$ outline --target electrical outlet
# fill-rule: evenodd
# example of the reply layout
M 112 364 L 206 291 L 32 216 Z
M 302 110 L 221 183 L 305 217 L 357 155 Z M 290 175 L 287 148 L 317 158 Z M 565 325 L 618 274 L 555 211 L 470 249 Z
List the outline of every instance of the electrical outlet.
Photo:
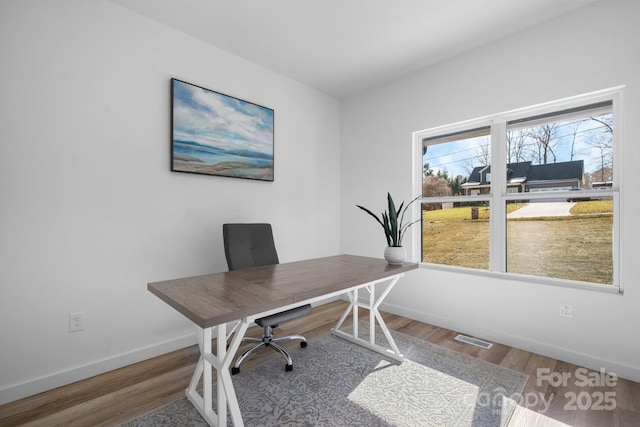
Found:
M 74 332 L 84 330 L 84 312 L 78 312 L 74 313 L 69 313 L 69 332 Z
M 569 318 L 573 318 L 573 304 L 569 303 L 561 303 L 560 306 L 560 316 L 563 317 Z

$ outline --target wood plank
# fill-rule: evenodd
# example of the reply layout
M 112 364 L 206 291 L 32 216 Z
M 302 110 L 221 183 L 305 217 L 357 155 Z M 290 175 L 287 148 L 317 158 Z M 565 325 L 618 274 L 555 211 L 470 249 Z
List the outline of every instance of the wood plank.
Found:
M 206 328 L 237 320 L 243 317 L 289 305 L 294 303 L 293 296 L 289 293 L 277 289 L 267 284 L 257 286 L 254 279 L 257 273 L 264 275 L 265 268 L 257 268 L 163 281 L 148 284 L 148 290 L 196 324 L 202 328 Z

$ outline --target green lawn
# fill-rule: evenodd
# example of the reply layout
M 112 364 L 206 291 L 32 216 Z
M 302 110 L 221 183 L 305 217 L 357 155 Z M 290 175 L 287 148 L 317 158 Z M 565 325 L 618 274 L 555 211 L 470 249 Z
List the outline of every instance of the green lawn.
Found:
M 612 200 L 593 200 L 591 201 L 579 202 L 570 209 L 571 215 L 592 214 L 596 214 L 607 213 L 611 214 L 613 211 Z
M 507 220 L 507 268 L 509 272 L 608 284 L 612 284 L 612 226 L 611 201 L 577 202 L 571 211 L 573 216 L 565 217 Z M 441 264 L 483 269 L 489 269 L 489 212 L 487 207 L 479 207 L 479 220 L 471 220 L 471 207 L 423 212 L 423 261 Z M 524 205 L 510 205 L 510 209 L 514 210 Z

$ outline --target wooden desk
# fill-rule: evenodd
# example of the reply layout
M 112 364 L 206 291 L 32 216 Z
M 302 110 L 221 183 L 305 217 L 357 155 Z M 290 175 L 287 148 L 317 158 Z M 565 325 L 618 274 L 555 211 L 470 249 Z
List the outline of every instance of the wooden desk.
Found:
M 407 271 L 418 268 L 417 264 L 389 265 L 385 260 L 349 255 L 341 255 L 309 260 L 158 282 L 148 284 L 148 290 L 184 315 L 197 325 L 197 333 L 201 356 L 186 394 L 190 400 L 209 424 L 215 426 L 225 426 L 227 421 L 227 405 L 234 425 L 239 427 L 243 424 L 229 369 L 236 352 L 249 325 L 257 318 L 343 294 L 348 294 L 350 304 L 333 330 L 334 334 L 398 360 L 402 357 L 378 310 L 379 306 L 400 277 Z M 370 337 L 368 341 L 358 337 L 358 306 L 369 309 Z M 389 349 L 375 344 L 375 328 L 376 320 L 390 345 Z M 217 413 L 212 409 L 212 366 L 217 372 Z M 338 330 L 350 312 L 353 317 L 352 334 Z M 359 301 L 358 291 L 361 287 L 368 290 L 369 302 L 365 304 Z M 388 286 L 376 297 L 376 285 L 386 282 Z M 211 342 L 214 332 L 217 339 L 216 353 L 212 353 Z M 196 389 L 201 376 L 203 380 L 203 393 L 199 394 Z M 227 323 L 236 321 L 235 325 L 227 335 Z M 228 349 L 226 343 L 231 338 Z

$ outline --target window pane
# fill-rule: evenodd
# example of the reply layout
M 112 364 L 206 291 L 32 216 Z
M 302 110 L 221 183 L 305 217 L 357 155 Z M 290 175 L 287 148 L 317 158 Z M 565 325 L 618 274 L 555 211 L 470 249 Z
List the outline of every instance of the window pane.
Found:
M 423 188 L 422 193 L 424 197 L 435 197 L 490 194 L 490 172 L 491 146 L 490 128 L 486 127 L 423 139 L 423 167 L 422 176 Z
M 425 203 L 422 207 L 422 261 L 431 263 L 480 269 L 489 269 L 489 203 L 482 204 L 458 203 Z
M 558 191 L 611 187 L 613 179 L 613 116 L 611 110 L 611 102 L 608 102 L 509 122 L 507 128 L 507 193 L 522 192 Z
M 607 284 L 613 283 L 612 231 L 613 227 L 612 200 L 592 200 L 580 190 L 611 188 L 613 184 L 613 120 L 611 101 L 510 122 L 507 126 L 507 193 L 548 193 L 552 198 L 555 191 L 575 191 L 576 196 L 562 199 L 541 199 L 507 204 L 507 272 Z
M 548 199 L 550 200 L 507 202 L 507 272 L 604 284 L 613 284 L 613 205 L 611 197 L 602 200 L 592 199 Z

